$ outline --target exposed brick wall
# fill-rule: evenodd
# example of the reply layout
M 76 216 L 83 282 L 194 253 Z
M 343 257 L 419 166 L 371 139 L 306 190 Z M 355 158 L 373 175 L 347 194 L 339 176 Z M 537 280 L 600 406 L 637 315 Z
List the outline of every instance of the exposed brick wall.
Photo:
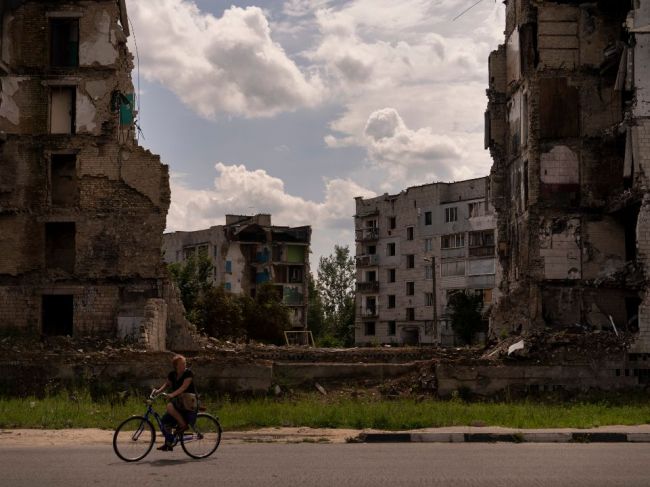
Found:
M 9 40 L 3 47 L 11 74 L 0 78 L 0 131 L 6 132 L 6 140 L 0 141 L 0 283 L 0 327 L 41 330 L 41 294 L 65 294 L 74 296 L 74 334 L 111 335 L 116 333 L 118 314 L 144 317 L 147 300 L 174 299 L 178 296 L 164 296 L 162 283 L 167 277 L 161 254 L 161 243 L 170 197 L 168 167 L 160 163 L 160 158 L 137 145 L 132 125 L 121 126 L 114 100 L 134 92 L 131 76 L 133 58 L 126 45 L 126 38 L 119 23 L 119 4 L 114 0 L 47 2 L 29 0 L 8 12 L 10 18 L 5 32 Z M 69 12 L 79 19 L 79 67 L 50 67 L 48 14 L 52 12 Z M 50 91 L 52 86 L 74 86 L 76 95 L 76 130 L 70 134 L 49 134 Z M 67 269 L 46 269 L 46 224 L 63 222 L 74 225 L 74 241 L 64 245 L 75 250 L 74 267 Z M 76 156 L 74 191 L 64 206 L 53 206 L 50 167 L 53 153 Z M 165 319 L 152 321 L 143 340 L 154 340 L 156 348 L 164 347 Z

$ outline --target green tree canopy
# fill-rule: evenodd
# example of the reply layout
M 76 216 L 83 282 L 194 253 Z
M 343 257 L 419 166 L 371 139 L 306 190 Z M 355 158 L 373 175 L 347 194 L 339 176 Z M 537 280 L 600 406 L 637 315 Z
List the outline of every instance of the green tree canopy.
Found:
M 319 263 L 317 289 L 320 295 L 322 303 L 326 332 L 338 339 L 342 345 L 349 346 L 354 343 L 354 331 L 355 307 L 354 300 L 355 294 L 356 270 L 355 261 L 348 246 L 335 245 L 334 253 L 326 257 L 321 257 Z
M 465 291 L 458 291 L 450 296 L 448 302 L 448 308 L 450 309 L 451 325 L 456 335 L 466 344 L 471 344 L 476 333 L 481 331 L 483 325 L 482 320 L 481 310 L 483 303 L 482 296 L 478 294 L 469 293 Z

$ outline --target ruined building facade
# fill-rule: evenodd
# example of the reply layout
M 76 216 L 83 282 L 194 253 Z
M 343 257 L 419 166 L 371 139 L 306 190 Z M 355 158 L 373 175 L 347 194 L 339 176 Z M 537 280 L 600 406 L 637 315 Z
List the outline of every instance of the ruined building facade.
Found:
M 492 201 L 498 213 L 497 249 L 502 277 L 500 284 L 503 294 L 492 314 L 492 331 L 495 335 L 547 325 L 566 326 L 578 323 L 599 327 L 640 330 L 636 350 L 650 352 L 650 296 L 643 277 L 650 269 L 650 203 L 647 180 L 650 160 L 650 0 L 603 0 L 595 2 L 526 0 L 506 0 L 506 41 L 489 58 L 489 102 L 486 114 L 486 144 L 494 160 L 491 175 Z
M 485 308 L 492 304 L 495 281 L 495 214 L 488 197 L 488 179 L 484 177 L 455 183 L 435 183 L 407 188 L 399 194 L 367 198 L 356 197 L 355 229 L 356 233 L 356 263 L 357 269 L 355 343 L 360 344 L 431 344 L 454 345 L 456 340 L 451 325 L 447 303 L 450 295 L 461 290 L 482 294 Z
M 258 286 L 269 283 L 276 287 L 280 300 L 290 309 L 291 325 L 294 330 L 307 329 L 309 261 L 311 234 L 311 226 L 294 227 L 278 226 L 271 225 L 271 215 L 259 214 L 254 216 L 236 215 L 226 215 L 226 224 L 195 231 L 180 231 L 164 234 L 163 239 L 164 258 L 167 263 L 185 262 L 190 256 L 202 255 L 210 259 L 213 265 L 213 283 L 233 293 L 255 297 Z
M 166 328 L 184 321 L 166 277 L 161 255 L 161 241 L 170 199 L 168 169 L 156 156 L 141 148 L 135 140 L 135 100 L 131 74 L 134 60 L 127 47 L 128 23 L 124 0 L 64 1 L 8 0 L 0 3 L 0 326 L 5 331 L 53 335 L 132 335 L 154 349 L 162 349 L 169 338 Z

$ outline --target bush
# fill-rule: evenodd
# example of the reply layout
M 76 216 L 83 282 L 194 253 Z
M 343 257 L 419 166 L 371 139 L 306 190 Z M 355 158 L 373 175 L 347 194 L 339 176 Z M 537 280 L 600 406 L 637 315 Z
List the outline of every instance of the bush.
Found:
M 481 294 L 471 294 L 464 291 L 460 291 L 451 295 L 448 301 L 448 308 L 450 309 L 451 323 L 452 328 L 457 336 L 466 344 L 471 344 L 476 333 L 482 330 L 482 321 L 481 310 L 483 303 Z

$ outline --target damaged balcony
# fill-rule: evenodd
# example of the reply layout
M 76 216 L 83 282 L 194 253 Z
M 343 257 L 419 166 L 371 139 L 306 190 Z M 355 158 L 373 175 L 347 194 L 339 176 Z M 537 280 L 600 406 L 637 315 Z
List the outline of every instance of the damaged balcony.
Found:
M 355 240 L 358 242 L 364 242 L 375 241 L 379 239 L 379 227 L 368 227 L 370 228 L 356 229 L 356 236 Z
M 377 266 L 379 263 L 379 255 L 375 254 L 368 254 L 366 255 L 356 256 L 356 263 L 357 267 L 368 267 Z
M 356 282 L 356 288 L 357 292 L 364 293 L 371 293 L 375 294 L 379 292 L 379 281 L 367 281 L 365 282 Z

